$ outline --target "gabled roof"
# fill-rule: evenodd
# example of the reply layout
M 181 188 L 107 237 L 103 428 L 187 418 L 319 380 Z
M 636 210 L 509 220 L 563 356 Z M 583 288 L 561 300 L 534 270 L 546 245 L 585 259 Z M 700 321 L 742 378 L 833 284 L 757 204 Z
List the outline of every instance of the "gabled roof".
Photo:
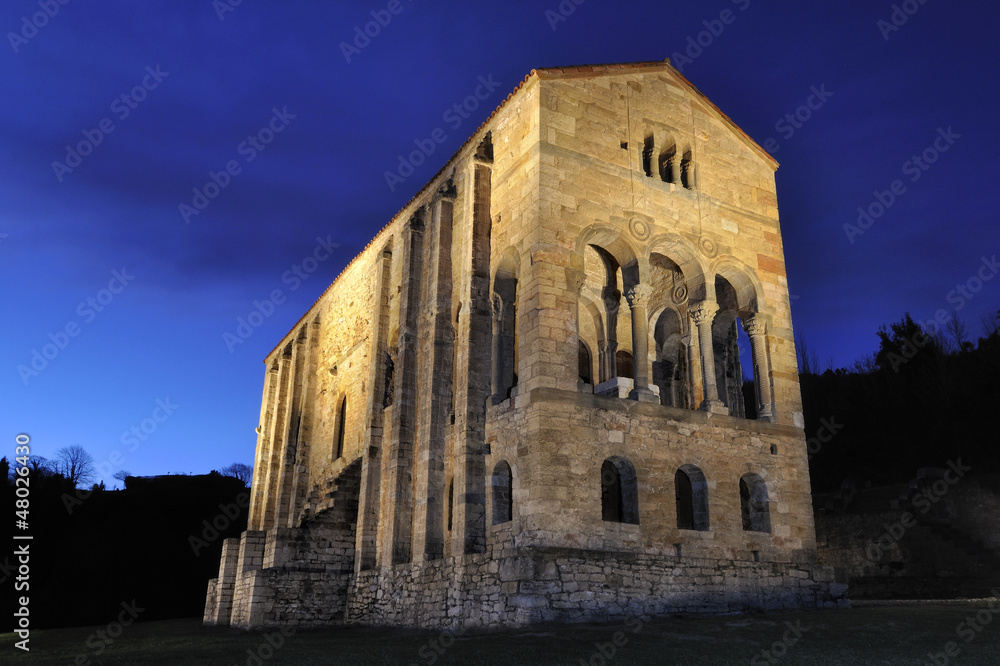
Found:
M 662 61 L 650 61 L 615 64 L 606 64 L 540 68 L 530 72 L 521 85 L 529 80 L 532 75 L 538 75 L 540 79 L 557 78 L 595 77 L 619 74 L 630 74 L 638 70 L 667 72 L 697 96 L 707 107 L 744 140 L 754 152 L 777 168 L 777 161 L 712 102 L 678 70 L 671 65 L 669 59 Z
M 423 198 L 428 190 L 470 144 L 480 139 L 498 113 L 534 78 L 541 80 L 563 78 L 597 77 L 644 72 L 664 72 L 676 79 L 678 83 L 690 90 L 707 108 L 734 131 L 752 151 L 771 164 L 773 169 L 777 169 L 778 162 L 748 135 L 672 65 L 669 59 L 661 61 L 641 61 L 637 62 L 536 68 L 531 70 L 524 78 L 432 177 L 426 183 L 379 231 L 345 267 L 281 340 L 266 356 L 264 361 L 285 344 L 287 339 L 303 322 L 315 306 L 320 302 L 339 279 L 372 245 L 377 243 L 402 214 L 419 199 Z

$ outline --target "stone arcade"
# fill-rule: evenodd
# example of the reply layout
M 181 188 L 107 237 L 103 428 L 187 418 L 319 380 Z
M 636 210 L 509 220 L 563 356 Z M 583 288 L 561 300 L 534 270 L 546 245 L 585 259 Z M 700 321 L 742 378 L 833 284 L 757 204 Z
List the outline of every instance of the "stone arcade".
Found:
M 844 605 L 845 586 L 834 581 L 833 569 L 817 566 L 806 449 L 774 180 L 777 163 L 667 62 L 535 69 L 434 177 L 350 264 L 267 357 L 248 531 L 224 544 L 219 577 L 209 582 L 204 622 L 245 627 L 354 623 L 442 628 L 520 626 L 536 622 L 620 619 L 639 615 Z

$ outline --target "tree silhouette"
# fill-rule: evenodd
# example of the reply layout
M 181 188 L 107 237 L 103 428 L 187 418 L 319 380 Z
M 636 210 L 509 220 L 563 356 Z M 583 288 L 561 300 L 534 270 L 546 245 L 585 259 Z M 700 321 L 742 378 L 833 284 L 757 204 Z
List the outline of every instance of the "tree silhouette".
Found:
M 75 445 L 57 450 L 54 466 L 56 472 L 61 474 L 75 487 L 88 484 L 97 476 L 93 457 L 81 446 Z
M 28 466 L 31 472 L 36 473 L 40 473 L 44 475 L 49 475 L 57 473 L 53 462 L 42 456 L 36 455 L 31 455 L 28 462 Z
M 238 479 L 244 483 L 247 487 L 251 487 L 253 471 L 252 467 L 243 463 L 235 463 L 220 470 L 220 473 L 224 476 L 230 476 Z

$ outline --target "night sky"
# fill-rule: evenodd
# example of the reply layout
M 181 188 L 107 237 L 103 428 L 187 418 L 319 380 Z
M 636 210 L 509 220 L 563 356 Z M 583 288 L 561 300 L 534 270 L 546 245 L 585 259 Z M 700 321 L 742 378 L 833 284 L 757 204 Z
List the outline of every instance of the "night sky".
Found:
M 718 0 L 711 2 L 393 2 L 116 1 L 5 0 L 0 16 L 4 42 L 0 47 L 0 286 L 7 313 L 1 329 L 0 454 L 12 456 L 17 433 L 29 433 L 35 454 L 51 457 L 62 446 L 83 445 L 103 467 L 105 481 L 122 468 L 134 474 L 201 473 L 239 461 L 252 464 L 264 370 L 262 359 L 364 245 L 416 193 L 534 67 L 672 59 L 684 75 L 778 160 L 777 189 L 795 328 L 826 365 L 845 366 L 877 348 L 876 329 L 909 313 L 918 320 L 959 315 L 975 338 L 983 315 L 1000 309 L 999 235 L 994 209 L 1000 136 L 997 120 L 1000 8 L 996 3 L 934 0 L 809 2 Z M 403 181 L 388 183 L 386 173 L 435 132 L 447 138 Z M 486 99 L 468 115 L 452 108 L 478 89 Z M 258 327 L 237 328 L 253 314 Z

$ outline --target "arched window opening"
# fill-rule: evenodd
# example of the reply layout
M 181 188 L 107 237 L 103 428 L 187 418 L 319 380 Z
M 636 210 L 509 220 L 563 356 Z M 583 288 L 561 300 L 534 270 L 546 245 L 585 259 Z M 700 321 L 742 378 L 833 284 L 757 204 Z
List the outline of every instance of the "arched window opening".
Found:
M 719 398 L 729 410 L 729 415 L 740 418 L 746 418 L 746 411 L 744 406 L 743 387 L 744 382 L 741 358 L 739 313 L 736 292 L 732 285 L 724 278 L 716 276 L 716 293 L 719 309 L 712 323 L 713 348 L 716 382 Z
M 589 384 L 593 384 L 592 365 L 592 359 L 591 354 L 586 344 L 581 340 L 579 341 L 578 362 L 578 368 L 579 378 L 582 383 Z
M 654 147 L 654 141 L 652 133 L 646 133 L 644 140 L 641 158 L 643 171 L 647 177 L 652 177 L 652 167 Z
M 454 499 L 454 482 L 453 479 L 449 481 L 447 495 L 446 520 L 446 528 L 448 532 L 452 531 Z
M 659 177 L 664 182 L 678 184 L 679 166 L 677 162 L 676 147 L 671 144 L 664 148 L 659 157 L 658 166 Z
M 684 408 L 688 407 L 688 367 L 687 348 L 682 341 L 682 323 L 676 312 L 670 309 L 665 309 L 658 318 L 654 329 L 655 351 L 655 360 L 652 366 L 652 382 L 659 387 L 661 404 L 669 406 Z
M 633 356 L 630 352 L 623 350 L 619 350 L 615 355 L 617 374 L 618 377 L 634 378 Z
M 677 515 L 677 525 L 679 529 L 705 531 L 709 530 L 708 489 L 707 482 L 701 470 L 693 465 L 684 465 L 675 472 L 675 491 Z
M 516 372 L 518 348 L 517 333 L 517 267 L 516 260 L 512 254 L 508 254 L 498 268 L 494 279 L 493 302 L 493 403 L 496 404 L 509 398 L 513 387 L 517 385 L 517 376 Z
M 500 461 L 494 469 L 492 477 L 492 509 L 493 513 L 492 520 L 493 525 L 504 523 L 512 520 L 512 470 L 506 461 Z
M 346 422 L 346 405 L 347 397 L 344 395 L 339 407 L 339 413 L 336 417 L 336 425 L 335 444 L 334 448 L 335 452 L 334 458 L 335 460 L 343 457 Z
M 764 532 L 771 532 L 771 527 L 769 512 L 769 504 L 767 487 L 763 479 L 755 474 L 746 474 L 741 478 L 739 486 L 741 503 L 742 524 L 745 531 Z
M 693 190 L 696 184 L 695 177 L 695 168 L 692 159 L 692 151 L 688 150 L 683 153 L 680 166 L 680 184 L 685 188 Z
M 601 491 L 602 521 L 632 524 L 638 524 L 637 480 L 633 466 L 624 458 L 616 457 L 605 460 L 601 468 Z

